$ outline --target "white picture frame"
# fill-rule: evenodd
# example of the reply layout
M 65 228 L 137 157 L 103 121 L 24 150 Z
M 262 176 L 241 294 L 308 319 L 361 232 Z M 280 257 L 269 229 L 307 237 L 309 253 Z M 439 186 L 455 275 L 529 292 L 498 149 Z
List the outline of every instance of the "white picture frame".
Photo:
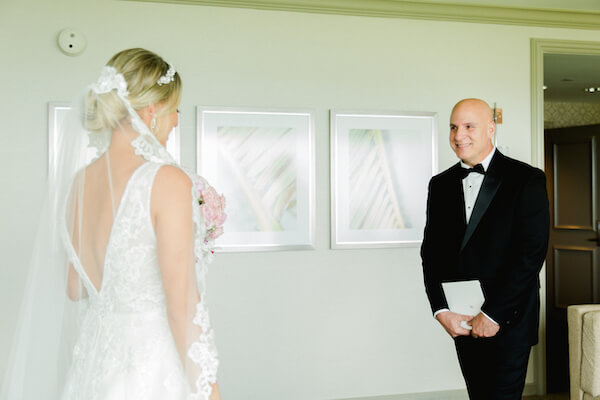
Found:
M 56 172 L 56 168 L 53 155 L 58 151 L 59 135 L 60 129 L 65 117 L 72 108 L 69 102 L 52 101 L 48 103 L 48 173 L 51 178 L 55 177 Z M 179 164 L 180 162 L 180 147 L 181 137 L 179 125 L 173 128 L 166 143 L 166 149 Z M 95 149 L 91 149 L 88 155 L 88 162 L 92 160 L 96 153 Z
M 66 102 L 49 102 L 48 105 L 48 175 L 51 182 L 54 182 L 56 175 L 56 168 L 54 155 L 57 153 L 59 145 L 59 136 L 60 128 L 67 114 L 71 109 L 70 103 Z
M 231 252 L 250 251 L 276 251 L 306 249 L 314 249 L 315 210 L 314 145 L 314 112 L 309 110 L 286 110 L 197 106 L 197 172 L 208 180 L 211 185 L 226 197 L 226 212 L 228 216 L 224 226 L 225 233 L 215 241 L 217 251 Z
M 421 244 L 425 222 L 428 182 L 437 171 L 437 114 L 433 112 L 387 112 L 330 110 L 330 138 L 331 164 L 330 168 L 331 196 L 331 249 L 405 247 L 417 247 Z

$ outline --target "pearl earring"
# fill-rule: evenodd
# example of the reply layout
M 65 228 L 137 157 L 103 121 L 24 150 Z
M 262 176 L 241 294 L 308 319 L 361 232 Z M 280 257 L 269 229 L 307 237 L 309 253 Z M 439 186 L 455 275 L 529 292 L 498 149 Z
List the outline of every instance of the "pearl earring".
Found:
M 153 117 L 150 124 L 150 128 L 153 133 L 154 131 L 155 130 L 157 121 L 155 116 L 153 116 Z

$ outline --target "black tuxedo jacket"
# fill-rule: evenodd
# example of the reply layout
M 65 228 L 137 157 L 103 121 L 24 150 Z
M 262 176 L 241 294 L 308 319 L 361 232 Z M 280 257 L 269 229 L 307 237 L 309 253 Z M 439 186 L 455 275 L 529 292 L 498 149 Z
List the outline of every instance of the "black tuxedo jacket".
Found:
M 496 150 L 488 168 L 468 224 L 466 220 L 460 162 L 430 180 L 427 208 L 427 219 L 421 251 L 426 291 L 433 311 L 448 307 L 441 285 L 441 282 L 476 279 L 481 281 L 485 299 L 482 311 L 501 325 L 496 339 L 511 343 L 536 344 L 539 321 L 539 273 L 547 251 L 549 230 L 549 215 L 545 176 L 543 171 L 505 156 Z

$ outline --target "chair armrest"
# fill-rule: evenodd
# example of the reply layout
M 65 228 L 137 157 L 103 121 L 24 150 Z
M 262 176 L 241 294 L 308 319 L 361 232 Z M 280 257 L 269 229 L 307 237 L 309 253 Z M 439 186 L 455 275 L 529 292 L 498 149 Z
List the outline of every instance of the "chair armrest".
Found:
M 568 330 L 569 352 L 570 392 L 570 400 L 583 400 L 583 392 L 581 389 L 581 367 L 582 347 L 583 315 L 588 312 L 593 311 L 600 311 L 600 304 L 590 304 L 586 305 L 573 305 L 568 307 L 567 312 Z

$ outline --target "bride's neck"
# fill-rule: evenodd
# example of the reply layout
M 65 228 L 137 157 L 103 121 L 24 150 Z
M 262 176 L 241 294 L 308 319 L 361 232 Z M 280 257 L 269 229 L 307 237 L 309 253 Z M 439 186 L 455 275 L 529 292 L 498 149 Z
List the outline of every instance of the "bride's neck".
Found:
M 131 143 L 139 134 L 129 125 L 121 125 L 113 130 L 111 138 L 111 142 L 109 148 L 111 155 L 117 155 L 122 157 L 133 158 L 142 158 L 136 155 L 133 147 Z

